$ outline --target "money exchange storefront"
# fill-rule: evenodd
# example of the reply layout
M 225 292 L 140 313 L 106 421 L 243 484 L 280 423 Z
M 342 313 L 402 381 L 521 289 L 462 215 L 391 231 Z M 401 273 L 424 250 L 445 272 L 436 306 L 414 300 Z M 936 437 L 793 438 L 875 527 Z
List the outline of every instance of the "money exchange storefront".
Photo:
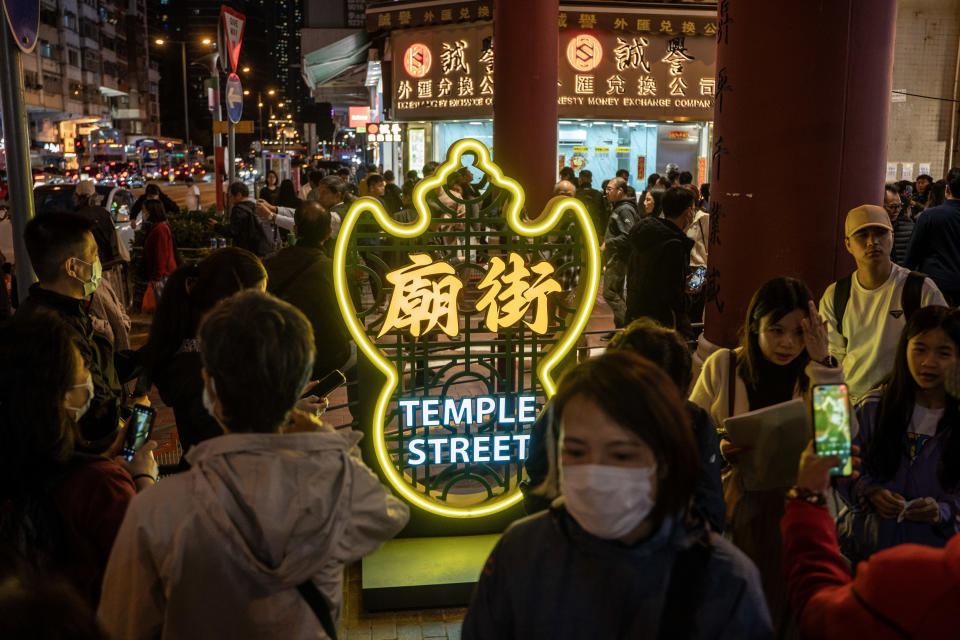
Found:
M 626 168 L 635 188 L 641 188 L 646 174 L 664 171 L 669 162 L 693 173 L 698 184 L 707 181 L 710 166 L 713 102 L 717 89 L 714 68 L 716 16 L 713 10 L 692 8 L 636 8 L 591 6 L 589 11 L 567 9 L 561 4 L 559 54 L 557 167 L 592 170 L 596 183 Z M 492 2 L 457 3 L 449 12 L 426 9 L 395 10 L 373 8 L 368 10 L 368 30 L 388 29 L 392 53 L 390 94 L 383 97 L 391 120 L 406 123 L 404 168 L 420 170 L 424 161 L 442 161 L 450 144 L 467 136 L 492 145 L 493 98 L 495 90 Z M 537 118 L 534 113 L 517 113 L 517 118 Z

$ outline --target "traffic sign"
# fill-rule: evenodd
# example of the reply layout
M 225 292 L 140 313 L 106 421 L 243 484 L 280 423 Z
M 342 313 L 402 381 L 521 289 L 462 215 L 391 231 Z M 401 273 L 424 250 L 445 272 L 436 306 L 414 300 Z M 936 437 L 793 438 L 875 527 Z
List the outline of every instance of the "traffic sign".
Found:
M 40 22 L 40 0 L 3 0 L 4 9 L 6 16 L 6 20 L 13 35 L 17 45 L 25 54 L 33 51 L 37 42 Z
M 241 46 L 243 33 L 246 19 L 244 15 L 225 5 L 221 5 L 221 10 L 223 33 L 226 43 L 226 47 L 229 58 L 231 70 L 235 73 L 237 69 L 239 54 Z
M 229 120 L 235 123 L 239 122 L 242 116 L 243 100 L 242 85 L 239 77 L 235 73 L 231 73 L 227 78 L 226 87 L 226 103 Z
M 250 120 L 246 120 L 237 122 L 234 127 L 234 132 L 238 134 L 254 134 L 254 121 Z M 213 133 L 223 134 L 227 134 L 229 125 L 227 121 L 214 121 Z

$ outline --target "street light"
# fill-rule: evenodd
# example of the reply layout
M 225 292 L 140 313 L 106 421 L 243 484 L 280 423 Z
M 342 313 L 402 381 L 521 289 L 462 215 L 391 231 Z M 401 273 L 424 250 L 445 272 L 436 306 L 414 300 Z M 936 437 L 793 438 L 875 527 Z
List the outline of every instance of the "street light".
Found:
M 276 92 L 275 91 L 274 89 L 269 89 L 267 93 L 271 96 L 274 96 Z
M 172 43 L 179 43 L 181 47 L 182 77 L 183 85 L 184 120 L 185 130 L 185 159 L 191 145 L 189 126 L 188 93 L 185 41 L 168 41 Z M 162 38 L 156 38 L 155 43 L 160 46 L 165 45 L 167 41 Z
M 206 45 L 210 45 L 212 41 L 211 40 L 210 38 L 205 38 L 202 40 L 202 44 Z
M 246 66 L 242 68 L 242 72 L 245 73 L 250 73 L 251 70 L 249 66 Z

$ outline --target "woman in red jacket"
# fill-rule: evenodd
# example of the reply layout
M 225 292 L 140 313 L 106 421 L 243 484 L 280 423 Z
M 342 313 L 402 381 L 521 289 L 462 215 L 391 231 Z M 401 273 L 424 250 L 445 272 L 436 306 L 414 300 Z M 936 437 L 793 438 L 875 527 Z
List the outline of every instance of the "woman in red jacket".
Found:
M 173 239 L 162 203 L 154 200 L 147 200 L 144 204 L 147 220 L 145 227 L 146 235 L 143 248 L 144 271 L 148 281 L 152 287 L 155 298 L 159 299 L 167 277 L 175 271 L 177 267 L 173 246 Z
M 856 637 L 877 640 L 912 638 L 954 638 L 960 618 L 955 605 L 960 601 L 960 535 L 955 535 L 942 549 L 905 543 L 876 553 L 857 567 L 856 578 L 852 579 L 847 563 L 839 549 L 834 522 L 826 508 L 824 495 L 830 484 L 830 469 L 840 465 L 839 457 L 820 457 L 814 454 L 811 442 L 801 459 L 797 485 L 789 492 L 785 513 L 781 524 L 788 591 L 793 609 L 797 614 L 803 638 L 849 640 Z

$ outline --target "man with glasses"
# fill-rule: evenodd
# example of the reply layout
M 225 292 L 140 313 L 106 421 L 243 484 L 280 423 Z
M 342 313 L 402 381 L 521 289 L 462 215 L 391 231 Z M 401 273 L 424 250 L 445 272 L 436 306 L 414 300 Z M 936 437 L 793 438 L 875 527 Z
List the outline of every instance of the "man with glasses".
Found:
M 894 263 L 903 266 L 906 252 L 914 227 L 914 223 L 909 214 L 904 212 L 904 208 L 898 192 L 895 186 L 889 185 L 885 187 L 884 209 L 889 217 L 893 230 L 893 246 L 891 254 L 891 258 Z

